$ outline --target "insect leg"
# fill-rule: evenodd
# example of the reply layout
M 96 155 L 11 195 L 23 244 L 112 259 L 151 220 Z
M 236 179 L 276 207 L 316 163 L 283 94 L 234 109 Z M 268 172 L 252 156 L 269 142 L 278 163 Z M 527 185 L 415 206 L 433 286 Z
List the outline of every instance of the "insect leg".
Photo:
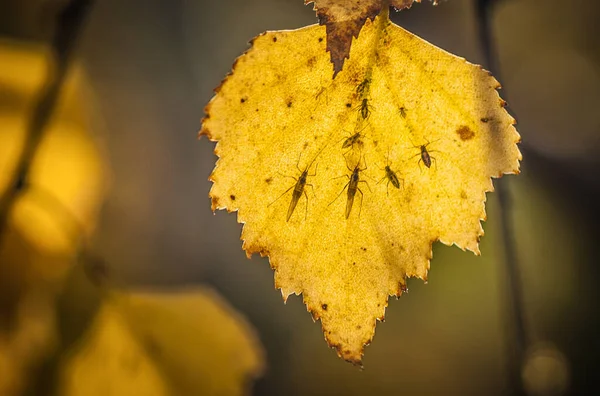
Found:
M 297 178 L 293 176 L 285 175 L 279 172 L 277 172 L 278 175 L 284 177 L 290 178 L 295 180 L 297 182 L 298 179 Z
M 304 190 L 303 192 L 306 199 L 305 212 L 305 221 L 307 220 L 308 204 L 308 197 L 306 191 Z
M 377 180 L 372 177 L 366 174 L 363 175 L 365 176 L 374 182 L 376 182 L 376 181 Z M 379 183 L 375 183 L 377 184 Z
M 302 151 L 301 150 L 296 166 L 299 172 L 300 170 L 301 174 L 303 172 L 299 167 L 299 163 L 302 155 Z
M 363 204 L 364 195 L 362 191 L 357 186 L 357 191 L 360 192 L 361 196 L 361 200 L 359 210 L 359 217 L 360 219 L 360 215 L 362 210 L 362 202 Z
M 358 183 L 366 183 L 368 188 L 369 188 L 369 191 L 372 192 L 372 190 L 371 190 L 369 185 L 367 181 L 363 180 L 359 180 Z
M 329 206 L 335 202 L 344 191 L 346 188 L 350 183 L 350 180 L 343 188 L 333 201 L 328 204 L 328 206 Z M 349 176 L 347 175 L 343 175 L 346 176 L 349 178 Z

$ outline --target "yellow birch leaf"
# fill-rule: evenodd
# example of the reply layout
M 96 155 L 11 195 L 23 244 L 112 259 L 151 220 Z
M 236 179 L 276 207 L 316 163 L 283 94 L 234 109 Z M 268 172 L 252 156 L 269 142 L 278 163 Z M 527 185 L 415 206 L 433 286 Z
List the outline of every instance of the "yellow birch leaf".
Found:
M 214 152 L 220 157 L 211 178 L 212 208 L 238 212 L 238 221 L 244 224 L 242 237 L 247 254 L 259 253 L 268 257 L 275 272 L 275 284 L 285 299 L 292 293 L 301 294 L 313 318 L 320 318 L 327 342 L 346 360 L 360 365 L 365 344 L 371 341 L 377 319 L 383 320 L 389 294 L 398 296 L 406 289 L 406 277 L 427 278 L 433 243 L 437 240 L 479 253 L 478 242 L 483 233 L 480 221 L 485 218 L 485 193 L 493 189 L 491 178 L 518 172 L 521 155 L 516 145 L 520 138 L 497 92 L 499 84 L 486 70 L 433 46 L 390 22 L 386 9 L 374 22 L 367 20 L 358 38 L 353 43 L 348 62 L 333 81 L 324 41 L 325 27 L 311 26 L 293 31 L 268 32 L 254 39 L 252 48 L 235 62 L 233 73 L 223 83 L 207 107 L 201 133 L 218 142 Z

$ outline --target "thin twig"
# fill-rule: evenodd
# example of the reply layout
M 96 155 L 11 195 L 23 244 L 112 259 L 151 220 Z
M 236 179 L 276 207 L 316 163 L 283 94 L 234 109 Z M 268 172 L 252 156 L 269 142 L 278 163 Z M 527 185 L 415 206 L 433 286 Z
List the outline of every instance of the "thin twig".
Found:
M 521 369 L 530 340 L 524 313 L 523 294 L 522 284 L 519 270 L 518 255 L 516 251 L 515 230 L 511 215 L 512 211 L 512 197 L 505 179 L 499 179 L 496 184 L 496 189 L 499 205 L 502 238 L 506 264 L 507 285 L 508 291 L 503 293 L 503 299 L 508 299 L 513 321 L 512 337 L 514 350 L 509 351 L 508 357 L 515 360 L 511 363 L 510 372 L 510 378 L 512 385 L 511 394 L 524 394 L 521 382 Z M 480 42 L 487 68 L 496 76 L 500 77 L 491 25 L 491 19 L 494 7 L 498 1 L 490 0 L 478 0 L 476 5 L 477 15 L 479 23 L 479 34 Z
M 72 0 L 62 11 L 58 16 L 57 30 L 51 44 L 56 63 L 54 68 L 50 74 L 33 112 L 33 115 L 28 126 L 24 146 L 18 160 L 16 169 L 6 190 L 0 197 L 0 248 L 6 232 L 8 219 L 12 209 L 20 194 L 24 192 L 27 187 L 30 168 L 44 134 L 45 129 L 54 109 L 69 67 L 76 43 L 85 19 L 94 0 Z

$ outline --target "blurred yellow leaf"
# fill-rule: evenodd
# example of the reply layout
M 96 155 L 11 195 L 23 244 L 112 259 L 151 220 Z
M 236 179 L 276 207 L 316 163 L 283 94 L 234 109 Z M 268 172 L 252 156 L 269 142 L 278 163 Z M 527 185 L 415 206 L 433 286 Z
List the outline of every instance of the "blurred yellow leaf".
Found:
M 35 98 L 47 77 L 49 65 L 48 57 L 42 47 L 0 39 L 0 87 L 0 122 L 2 126 L 0 130 L 0 193 L 4 191 L 10 179 L 23 145 L 25 129 L 30 116 Z
M 214 152 L 220 157 L 211 178 L 214 183 L 210 193 L 213 209 L 238 210 L 238 221 L 244 224 L 242 237 L 247 254 L 268 255 L 275 272 L 275 283 L 286 299 L 291 293 L 303 293 L 304 301 L 315 318 L 320 318 L 327 341 L 346 360 L 360 364 L 364 347 L 373 337 L 376 319 L 383 319 L 388 295 L 399 295 L 405 290 L 407 277 L 427 278 L 433 243 L 439 240 L 479 254 L 478 239 L 484 234 L 480 222 L 485 216 L 485 193 L 493 189 L 491 178 L 518 171 L 521 156 L 516 145 L 520 138 L 497 92 L 498 82 L 487 72 L 424 41 L 390 22 L 386 10 L 373 22 L 367 20 L 358 39 L 353 42 L 349 60 L 334 81 L 324 44 L 325 27 L 311 26 L 293 31 L 268 32 L 254 39 L 253 47 L 236 61 L 233 74 L 226 79 L 207 107 L 201 133 L 218 142 Z
M 20 41 L 16 41 L 0 38 L 0 53 L 3 60 L 0 64 L 0 100 L 1 110 L 16 104 L 23 105 L 24 102 L 30 107 L 37 93 L 42 87 L 48 76 L 51 65 L 49 52 L 46 47 L 36 44 Z
M 20 196 L 13 209 L 10 220 L 32 244 L 50 254 L 72 253 L 76 247 L 74 239 L 87 236 L 93 231 L 97 215 L 106 190 L 106 171 L 103 158 L 95 141 L 89 135 L 97 125 L 93 123 L 93 107 L 87 103 L 91 101 L 87 80 L 83 71 L 79 66 L 74 66 L 70 72 L 63 87 L 54 112 L 30 168 L 28 188 Z M 32 107 L 39 95 L 48 72 L 52 65 L 45 47 L 28 45 L 18 42 L 0 41 L 0 105 L 0 123 L 4 126 L 0 131 L 0 193 L 4 193 L 13 174 L 25 141 L 25 135 L 32 115 Z
M 63 369 L 63 375 L 64 381 L 59 394 L 66 396 L 94 395 L 102 396 L 135 395 L 164 396 L 168 395 L 167 386 L 156 363 L 152 361 L 143 345 L 138 342 L 132 334 L 125 319 L 116 307 L 112 305 L 107 305 L 102 308 L 90 330 L 88 337 L 75 355 L 70 358 Z
M 31 288 L 19 299 L 18 306 L 8 308 L 11 314 L 9 329 L 3 327 L 0 331 L 0 395 L 5 396 L 21 395 L 28 382 L 28 378 L 33 370 L 56 348 L 56 332 L 52 302 L 52 295 L 47 290 Z M 7 312 L 0 312 L 0 325 L 5 321 Z M 0 303 L 6 303 L 8 299 L 3 294 L 0 298 Z M 6 258 L 2 255 L 0 261 Z M 2 304 L 5 310 L 7 305 Z
M 241 395 L 247 393 L 250 380 L 258 376 L 263 370 L 263 352 L 255 335 L 246 322 L 215 293 L 207 289 L 173 293 L 116 293 L 103 309 L 87 339 L 66 362 L 63 374 L 63 395 L 128 395 L 132 394 L 183 395 Z
M 70 71 L 63 86 L 55 108 L 31 164 L 27 185 L 18 193 L 0 242 L 0 328 L 0 395 L 19 395 L 31 382 L 27 379 L 56 348 L 55 300 L 67 271 L 74 262 L 73 257 L 79 247 L 79 240 L 88 237 L 95 227 L 97 215 L 106 189 L 106 171 L 100 151 L 91 134 L 98 126 L 92 122 L 93 105 L 87 89 L 87 80 L 80 66 L 75 65 Z M 34 107 L 54 66 L 48 47 L 0 38 L 0 195 L 8 192 L 24 147 L 27 130 L 32 120 Z

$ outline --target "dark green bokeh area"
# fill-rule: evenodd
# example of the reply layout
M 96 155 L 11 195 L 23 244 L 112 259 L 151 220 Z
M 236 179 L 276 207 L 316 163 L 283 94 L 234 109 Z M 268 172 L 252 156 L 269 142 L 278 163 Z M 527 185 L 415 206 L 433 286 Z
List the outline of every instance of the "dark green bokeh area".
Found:
M 589 395 L 599 391 L 600 339 L 599 250 L 597 246 L 600 190 L 600 3 L 583 0 L 500 0 L 492 2 L 492 35 L 503 96 L 517 119 L 524 152 L 521 175 L 494 180 L 508 190 L 517 251 L 525 330 L 529 338 L 524 362 L 514 362 L 514 320 L 510 300 L 497 193 L 488 194 L 486 232 L 481 245 L 482 257 L 436 243 L 428 283 L 413 279 L 409 283 L 409 294 L 390 300 L 385 323 L 378 323 L 373 343 L 367 347 L 362 371 L 340 360 L 325 344 L 319 323 L 313 323 L 299 297 L 292 296 L 284 306 L 266 258 L 246 259 L 239 239 L 241 228 L 233 214 L 210 212 L 208 177 L 215 163 L 212 142 L 196 140 L 204 107 L 250 39 L 266 30 L 292 29 L 316 23 L 314 11 L 301 0 L 154 0 L 96 0 L 81 36 L 77 53 L 87 69 L 106 134 L 103 139 L 113 173 L 112 190 L 104 207 L 93 250 L 110 267 L 110 276 L 120 284 L 183 287 L 196 284 L 211 284 L 256 327 L 267 354 L 267 373 L 252 387 L 255 395 L 495 395 L 516 394 L 509 372 L 522 364 L 528 395 Z M 391 17 L 393 21 L 442 48 L 475 63 L 484 64 L 475 0 L 450 0 L 434 8 L 427 0 Z M 40 41 L 48 40 L 53 29 L 53 16 L 67 0 L 0 1 L 0 33 L 4 36 Z M 80 332 L 80 328 L 64 330 L 70 334 Z

